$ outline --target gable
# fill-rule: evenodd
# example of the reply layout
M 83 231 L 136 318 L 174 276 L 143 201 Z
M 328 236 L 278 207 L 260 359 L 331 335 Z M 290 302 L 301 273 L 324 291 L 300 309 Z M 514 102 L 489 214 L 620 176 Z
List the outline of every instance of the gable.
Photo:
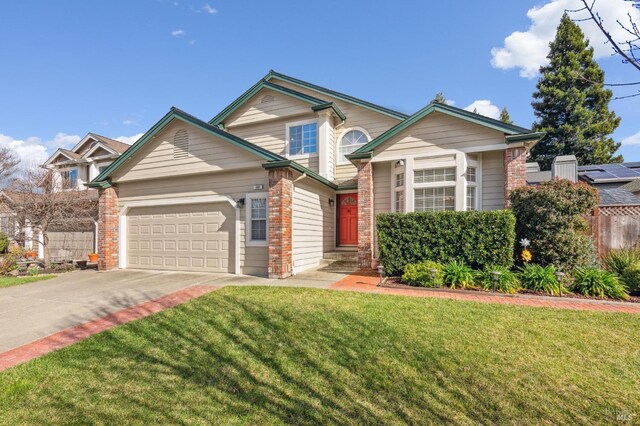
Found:
M 274 119 L 303 115 L 311 113 L 311 107 L 308 103 L 268 88 L 264 88 L 259 91 L 250 99 L 225 119 L 225 127 L 230 128 L 236 126 L 261 122 Z
M 127 161 L 114 171 L 111 178 L 112 182 L 122 182 L 143 179 L 150 179 L 171 176 L 186 176 L 192 174 L 260 167 L 264 160 L 258 156 L 221 138 L 184 121 L 174 118 L 143 146 Z
M 113 153 L 101 147 L 97 147 L 97 148 L 87 156 L 87 158 L 99 157 L 104 156 L 110 156 L 114 155 Z
M 54 164 L 60 162 L 66 162 L 75 160 L 74 158 L 60 150 L 59 150 L 44 164 Z
M 502 145 L 506 148 L 505 136 L 503 132 L 438 112 L 434 112 L 424 117 L 415 123 L 391 137 L 380 145 L 374 148 L 373 154 L 377 160 L 396 158 L 403 155 L 422 154 L 435 154 L 445 150 L 472 150 L 485 146 L 493 146 L 494 151 Z

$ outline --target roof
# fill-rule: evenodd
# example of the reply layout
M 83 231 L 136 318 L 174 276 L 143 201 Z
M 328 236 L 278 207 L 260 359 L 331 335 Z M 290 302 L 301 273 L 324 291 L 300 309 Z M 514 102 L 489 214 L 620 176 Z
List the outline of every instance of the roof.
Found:
M 371 156 L 374 149 L 391 138 L 414 124 L 423 118 L 435 112 L 443 113 L 444 114 L 500 131 L 506 134 L 506 142 L 511 143 L 541 139 L 546 134 L 541 132 L 533 132 L 529 129 L 507 123 L 445 104 L 436 102 L 433 102 L 428 105 L 395 126 L 391 128 L 368 143 L 346 157 L 350 159 L 366 158 Z
M 87 186 L 97 188 L 106 188 L 112 186 L 111 181 L 111 176 L 117 169 L 137 152 L 159 132 L 175 119 L 177 119 L 197 127 L 208 133 L 212 134 L 233 145 L 249 152 L 266 161 L 263 165 L 264 168 L 285 167 L 289 167 L 335 189 L 336 185 L 307 168 L 294 161 L 281 156 L 249 142 L 208 123 L 201 120 L 190 114 L 175 107 L 172 107 L 169 112 L 150 129 L 135 143 L 92 181 Z
M 621 187 L 616 188 L 607 188 L 598 190 L 602 201 L 601 201 L 600 205 L 640 205 L 640 198 L 628 190 Z
M 209 123 L 217 126 L 223 123 L 226 118 L 230 115 L 260 90 L 266 87 L 276 91 L 296 97 L 301 100 L 316 102 L 337 107 L 333 102 L 328 102 L 276 84 L 270 81 L 274 79 L 280 80 L 299 87 L 307 89 L 350 103 L 357 105 L 400 120 L 406 119 L 408 115 L 355 97 L 320 86 L 271 70 L 260 80 L 218 114 L 209 121 Z M 337 114 L 344 122 L 345 118 L 341 111 Z
M 552 180 L 552 171 L 531 171 L 527 170 L 526 174 L 526 178 L 527 184 L 531 185 L 535 185 Z
M 130 145 L 110 138 L 90 132 L 89 135 L 94 138 L 106 145 L 118 153 L 121 154 L 127 150 L 130 146 Z
M 578 166 L 578 171 L 579 177 L 589 183 L 597 184 L 602 183 L 629 182 L 640 178 L 640 162 L 626 162 L 626 163 L 591 165 Z
M 637 193 L 640 192 L 640 179 L 636 179 L 626 184 L 621 188 L 623 188 L 633 193 Z
M 71 157 L 75 159 L 80 159 L 81 157 L 80 155 L 70 150 L 61 148 L 58 150 L 66 155 Z

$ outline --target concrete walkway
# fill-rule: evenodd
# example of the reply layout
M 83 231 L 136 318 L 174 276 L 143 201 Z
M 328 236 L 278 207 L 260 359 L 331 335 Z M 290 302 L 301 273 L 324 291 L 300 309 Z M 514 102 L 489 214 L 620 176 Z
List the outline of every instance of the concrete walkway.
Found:
M 417 297 L 438 298 L 487 303 L 494 303 L 536 307 L 605 312 L 616 312 L 636 314 L 640 314 L 640 303 L 629 303 L 591 299 L 565 298 L 527 295 L 510 295 L 477 291 L 448 291 L 441 289 L 382 287 L 378 287 L 379 277 L 375 273 L 367 271 L 359 271 L 348 276 L 331 285 L 330 289 L 382 294 Z

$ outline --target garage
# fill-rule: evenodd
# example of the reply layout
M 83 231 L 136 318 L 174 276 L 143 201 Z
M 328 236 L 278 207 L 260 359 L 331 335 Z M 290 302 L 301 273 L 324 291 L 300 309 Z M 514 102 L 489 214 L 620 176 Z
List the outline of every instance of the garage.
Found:
M 127 267 L 141 269 L 228 273 L 234 273 L 234 260 L 235 210 L 229 203 L 218 202 L 218 203 L 170 205 L 131 208 L 127 213 Z

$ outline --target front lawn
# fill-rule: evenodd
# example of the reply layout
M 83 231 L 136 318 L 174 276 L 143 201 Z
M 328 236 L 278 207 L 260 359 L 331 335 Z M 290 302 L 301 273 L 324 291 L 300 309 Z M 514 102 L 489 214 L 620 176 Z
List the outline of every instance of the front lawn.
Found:
M 16 277 L 4 276 L 0 276 L 0 288 L 9 287 L 29 283 L 45 280 L 55 277 L 55 275 L 36 275 L 38 276 Z
M 504 305 L 291 288 L 242 287 L 220 290 L 178 307 L 95 336 L 80 343 L 0 374 L 0 424 L 84 423 L 128 424 L 263 424 L 282 423 L 305 424 L 426 423 L 590 424 L 615 422 L 617 416 L 640 415 L 640 316 L 518 307 Z

